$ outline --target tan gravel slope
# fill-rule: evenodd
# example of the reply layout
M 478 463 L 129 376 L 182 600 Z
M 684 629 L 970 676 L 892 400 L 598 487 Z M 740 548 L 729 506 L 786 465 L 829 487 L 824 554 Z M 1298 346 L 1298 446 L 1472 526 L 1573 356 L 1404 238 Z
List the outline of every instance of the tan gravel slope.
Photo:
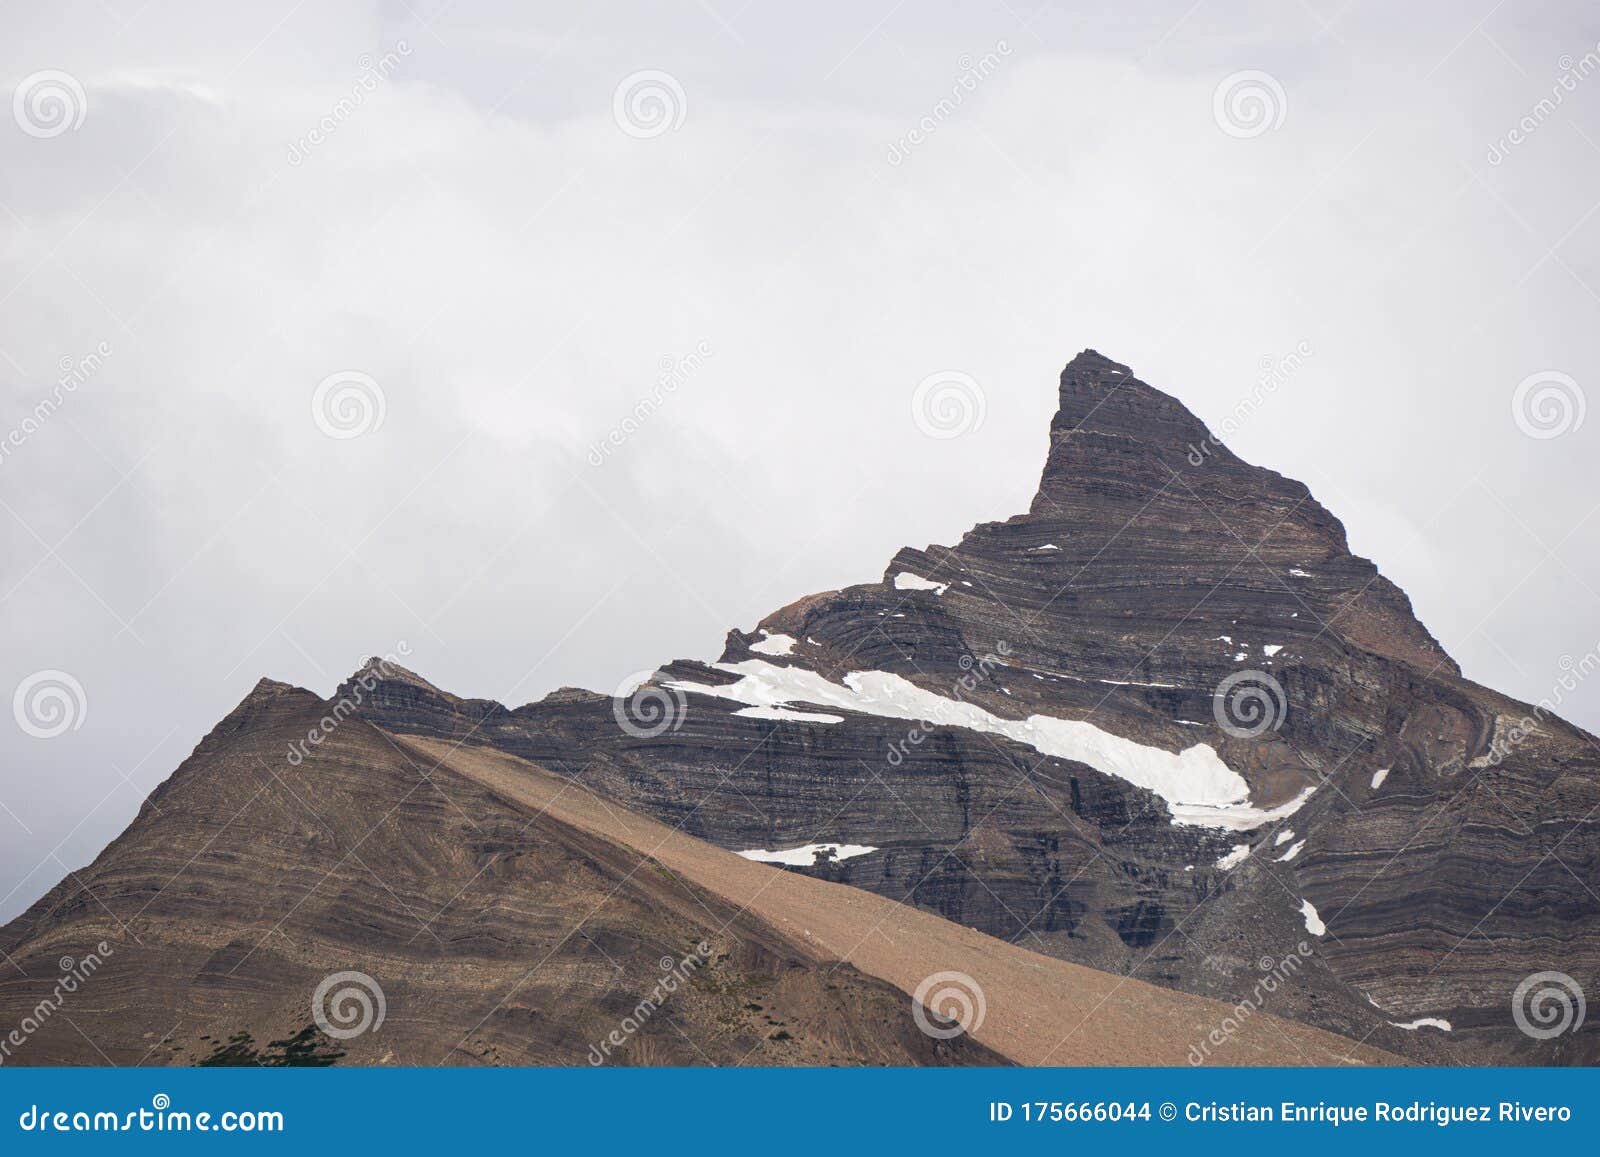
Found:
M 1231 1006 L 1044 956 L 860 889 L 837 885 L 741 858 L 597 796 L 571 781 L 523 760 L 487 748 L 395 734 L 394 739 L 427 763 L 457 773 L 509 801 L 631 848 L 641 854 L 641 866 L 652 859 L 785 932 L 825 961 L 842 961 L 912 994 L 933 974 L 962 973 L 981 989 L 983 1014 L 972 1035 L 981 1043 L 1016 1062 L 1031 1065 L 1186 1065 L 1214 1032 L 1226 1032 L 1225 1044 L 1209 1046 L 1207 1063 L 1242 1065 L 1380 1065 L 1405 1063 L 1396 1056 L 1340 1036 L 1258 1011 L 1240 1018 Z

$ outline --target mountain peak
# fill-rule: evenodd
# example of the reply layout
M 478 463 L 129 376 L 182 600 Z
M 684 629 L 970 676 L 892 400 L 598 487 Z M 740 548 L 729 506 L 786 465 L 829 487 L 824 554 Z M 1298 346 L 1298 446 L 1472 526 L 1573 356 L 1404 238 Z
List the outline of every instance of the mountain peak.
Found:
M 1213 442 L 1205 424 L 1176 398 L 1139 379 L 1128 365 L 1111 360 L 1093 349 L 1083 350 L 1065 366 L 1060 375 L 1059 409 L 1051 424 L 1052 442 L 1076 435 L 1093 434 L 1130 439 L 1162 451 L 1162 457 L 1174 456 L 1173 467 L 1179 469 L 1188 462 L 1190 447 Z
M 341 690 L 357 682 L 369 688 L 381 682 L 407 684 L 438 693 L 438 688 L 421 675 L 403 666 L 389 656 L 370 656 L 362 664 L 341 686 Z

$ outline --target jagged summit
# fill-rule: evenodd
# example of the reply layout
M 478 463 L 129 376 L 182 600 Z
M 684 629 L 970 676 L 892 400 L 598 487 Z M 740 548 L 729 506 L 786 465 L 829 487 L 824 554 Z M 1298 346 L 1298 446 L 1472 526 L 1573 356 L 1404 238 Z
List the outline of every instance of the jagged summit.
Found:
M 369 659 L 334 693 L 347 709 L 288 685 L 263 680 L 158 795 L 161 812 L 195 822 L 182 847 L 119 839 L 87 875 L 117 910 L 182 915 L 186 904 L 215 922 L 257 912 L 262 924 L 185 966 L 227 976 L 289 908 L 307 935 L 327 933 L 352 950 L 393 934 L 445 962 L 470 942 L 493 956 L 549 897 L 497 891 L 520 864 L 537 866 L 537 842 L 501 859 L 513 818 L 444 803 L 390 741 L 525 760 L 686 834 L 734 850 L 852 846 L 863 851 L 788 869 L 851 885 L 1051 956 L 1233 1003 L 1251 993 L 1261 959 L 1300 953 L 1305 964 L 1270 1010 L 1425 1062 L 1600 1062 L 1600 1022 L 1545 1044 L 1518 1033 L 1505 1008 L 1520 978 L 1554 967 L 1584 977 L 1600 967 L 1600 902 L 1568 870 L 1600 860 L 1600 745 L 1576 729 L 1520 725 L 1534 710 L 1469 682 L 1414 615 L 1407 596 L 1347 547 L 1342 525 L 1297 482 L 1238 459 L 1180 402 L 1092 349 L 1066 365 L 1039 491 L 1027 513 L 974 527 L 954 545 L 900 550 L 855 586 L 800 598 L 728 637 L 721 664 L 669 660 L 639 689 L 617 697 L 567 690 L 516 708 L 454 696 L 391 660 Z M 323 831 L 292 797 L 249 824 L 235 819 L 283 773 L 271 761 L 304 747 L 305 768 L 339 777 L 347 816 L 364 820 L 404 803 L 405 831 L 392 834 L 395 860 L 445 866 L 483 894 L 436 948 L 386 896 L 365 887 L 349 911 L 300 860 L 361 843 L 363 832 Z M 96 912 L 67 883 L 0 941 L 44 959 Z M 192 856 L 209 871 L 192 895 L 161 886 Z M 1224 693 L 1242 682 L 1256 692 L 1253 715 Z M 553 866 L 537 886 L 559 889 L 566 877 Z M 251 981 L 277 996 L 270 970 Z
M 335 694 L 336 699 L 353 685 L 367 685 L 381 682 L 402 683 L 437 692 L 438 688 L 423 676 L 399 663 L 390 656 L 370 656 L 348 677 Z
M 1076 432 L 1129 436 L 1141 442 L 1181 446 L 1206 440 L 1209 433 L 1205 426 L 1181 401 L 1136 377 L 1131 367 L 1113 360 L 1090 348 L 1073 357 L 1060 374 L 1060 404 L 1051 426 L 1052 434 Z

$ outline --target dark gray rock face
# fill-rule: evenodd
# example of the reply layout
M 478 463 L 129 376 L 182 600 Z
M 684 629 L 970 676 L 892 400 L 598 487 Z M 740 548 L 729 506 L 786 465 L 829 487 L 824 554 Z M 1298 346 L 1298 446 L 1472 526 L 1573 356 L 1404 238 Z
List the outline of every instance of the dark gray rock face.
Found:
M 1240 461 L 1178 402 L 1091 350 L 1064 370 L 1043 479 L 1028 514 L 976 527 L 955 546 L 900 550 L 879 581 L 808 597 L 729 637 L 721 664 L 671 663 L 626 700 L 569 690 L 517 709 L 456 698 L 407 673 L 381 672 L 359 710 L 385 728 L 502 747 L 729 849 L 779 849 L 836 841 L 878 850 L 800 869 L 870 889 L 1054 955 L 1206 995 L 1252 1000 L 1271 961 L 1303 956 L 1306 965 L 1263 1006 L 1423 1060 L 1600 1063 L 1600 1032 L 1592 1025 L 1541 1040 L 1518 1029 L 1511 996 L 1528 974 L 1555 970 L 1600 993 L 1600 745 L 1549 714 L 1526 736 L 1515 725 L 1533 710 L 1470 682 L 1413 614 L 1406 595 L 1348 549 L 1343 526 L 1298 483 Z M 1452 1026 L 1399 1029 L 1423 1017 Z

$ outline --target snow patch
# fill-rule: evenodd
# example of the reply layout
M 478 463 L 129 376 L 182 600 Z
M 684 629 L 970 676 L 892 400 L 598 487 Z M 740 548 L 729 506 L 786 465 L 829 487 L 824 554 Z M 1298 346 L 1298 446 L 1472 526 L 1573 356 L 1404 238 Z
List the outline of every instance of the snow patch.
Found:
M 806 712 L 775 706 L 749 706 L 734 712 L 736 716 L 769 720 L 777 720 L 826 724 L 838 724 L 846 721 L 843 716 L 825 713 Z
M 814 843 L 794 848 L 772 851 L 761 849 L 738 851 L 737 855 L 752 861 L 807 867 L 814 865 L 817 852 L 832 852 L 834 860 L 840 861 L 878 851 L 878 847 L 848 844 Z
M 786 634 L 776 634 L 770 635 L 763 629 L 763 638 L 759 641 L 750 645 L 749 649 L 754 652 L 777 656 L 786 656 L 792 654 L 797 641 L 794 637 Z
M 941 596 L 948 588 L 948 584 L 937 583 L 907 571 L 901 571 L 894 577 L 893 584 L 896 590 L 923 590 L 932 591 Z
M 1452 1031 L 1452 1025 L 1448 1020 L 1430 1017 L 1422 1017 L 1407 1023 L 1393 1022 L 1388 1022 L 1392 1027 L 1408 1031 L 1415 1031 L 1424 1027 L 1437 1029 L 1447 1032 Z
M 1255 830 L 1289 816 L 1298 811 L 1315 791 L 1315 787 L 1307 787 L 1293 800 L 1274 808 L 1264 809 L 1248 804 L 1220 807 L 1194 806 L 1167 801 L 1174 823 L 1219 828 L 1242 832 Z
M 930 692 L 893 673 L 867 670 L 846 675 L 841 686 L 813 671 L 751 659 L 736 663 L 715 663 L 714 669 L 740 676 L 735 682 L 715 686 L 676 679 L 664 684 L 671 689 L 733 700 L 749 706 L 779 708 L 802 704 L 966 729 L 1006 737 L 1050 756 L 1080 762 L 1155 793 L 1167 803 L 1174 823 L 1246 831 L 1294 813 L 1315 789 L 1307 788 L 1297 798 L 1274 809 L 1261 809 L 1250 804 L 1248 783 L 1224 762 L 1210 744 L 1197 744 L 1175 753 L 1122 738 L 1085 721 L 1034 714 L 1023 720 L 1004 719 L 973 703 L 962 702 Z
M 1303 899 L 1300 907 L 1300 911 L 1304 919 L 1306 929 L 1313 935 L 1320 936 L 1326 934 L 1326 927 L 1313 904 L 1308 900 Z
M 1239 844 L 1234 846 L 1232 850 L 1217 860 L 1215 866 L 1220 869 L 1228 870 L 1238 866 L 1248 859 L 1252 850 L 1250 844 Z

